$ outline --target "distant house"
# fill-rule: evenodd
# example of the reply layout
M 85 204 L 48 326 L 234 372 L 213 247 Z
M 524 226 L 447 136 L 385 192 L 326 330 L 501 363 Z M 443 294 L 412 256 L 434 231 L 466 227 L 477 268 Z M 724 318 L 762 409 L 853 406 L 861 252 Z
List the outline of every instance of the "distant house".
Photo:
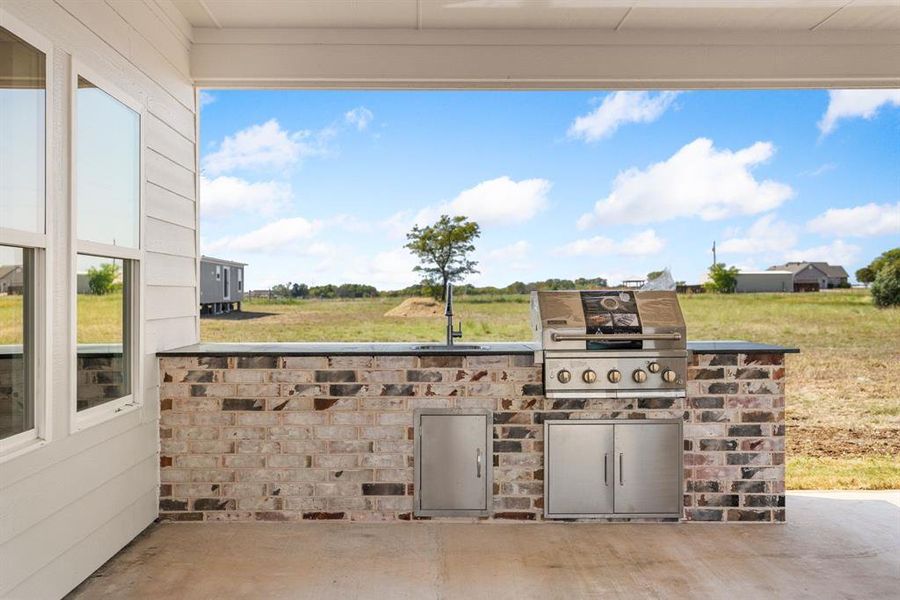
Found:
M 240 311 L 244 293 L 244 268 L 247 264 L 205 256 L 201 256 L 200 267 L 200 304 L 201 314 L 218 314 L 230 312 L 234 310 Z
M 22 265 L 7 265 L 5 266 L 0 266 L 0 294 L 22 294 L 24 290 L 24 275 Z
M 763 271 L 742 271 L 737 274 L 735 292 L 740 293 L 785 292 L 794 292 L 794 276 L 792 272 L 787 270 L 770 270 Z
M 844 287 L 848 284 L 848 275 L 842 266 L 832 266 L 825 262 L 789 262 L 785 264 L 769 267 L 768 271 L 790 271 L 794 278 L 794 291 L 800 292 L 807 291 L 814 291 Z

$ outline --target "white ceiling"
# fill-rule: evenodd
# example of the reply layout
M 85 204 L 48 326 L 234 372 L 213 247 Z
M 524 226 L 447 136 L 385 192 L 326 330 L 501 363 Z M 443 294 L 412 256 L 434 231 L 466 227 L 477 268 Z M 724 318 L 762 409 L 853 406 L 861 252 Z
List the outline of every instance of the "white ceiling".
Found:
M 716 31 L 861 31 L 900 31 L 900 0 L 530 0 L 173 0 L 175 5 L 193 27 L 220 29 L 232 28 L 373 29 L 591 29 L 603 31 L 680 31 L 693 30 Z

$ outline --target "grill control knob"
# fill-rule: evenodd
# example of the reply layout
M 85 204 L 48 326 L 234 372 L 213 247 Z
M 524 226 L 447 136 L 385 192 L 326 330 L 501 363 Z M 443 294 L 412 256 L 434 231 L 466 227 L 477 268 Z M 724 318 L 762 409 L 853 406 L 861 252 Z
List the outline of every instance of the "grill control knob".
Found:
M 615 369 L 611 369 L 607 374 L 607 379 L 612 383 L 618 383 L 621 379 L 621 372 Z
M 661 367 L 659 363 L 654 361 L 648 364 L 648 370 L 652 373 L 656 373 L 660 371 Z
M 672 383 L 676 382 L 677 378 L 677 374 L 674 370 L 666 369 L 661 376 L 663 380 L 668 383 Z
M 647 380 L 647 376 L 646 372 L 640 369 L 636 369 L 632 374 L 633 380 L 637 383 L 642 383 Z
M 595 382 L 597 378 L 596 372 L 590 369 L 583 371 L 582 378 L 584 382 L 590 384 Z
M 557 373 L 557 378 L 559 382 L 564 384 L 568 383 L 571 379 L 571 372 L 567 370 L 563 369 Z

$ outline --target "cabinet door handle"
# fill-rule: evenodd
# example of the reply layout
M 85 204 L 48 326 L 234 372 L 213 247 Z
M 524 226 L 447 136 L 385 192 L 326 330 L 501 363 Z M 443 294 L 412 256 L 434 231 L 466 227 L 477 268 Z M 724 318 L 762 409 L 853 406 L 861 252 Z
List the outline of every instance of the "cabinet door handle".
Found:
M 482 468 L 482 453 L 480 448 L 476 448 L 476 474 L 477 478 L 481 478 Z
M 623 476 L 623 459 L 624 453 L 619 453 L 619 482 L 620 486 L 624 485 Z
M 608 487 L 608 454 L 604 452 L 604 485 Z

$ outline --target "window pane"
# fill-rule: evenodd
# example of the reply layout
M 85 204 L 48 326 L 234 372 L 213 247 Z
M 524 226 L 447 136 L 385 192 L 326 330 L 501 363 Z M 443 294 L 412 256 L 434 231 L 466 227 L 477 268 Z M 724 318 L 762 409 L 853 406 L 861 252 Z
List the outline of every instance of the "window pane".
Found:
M 5 29 L 0 28 L 0 142 L 0 227 L 44 233 L 45 162 L 45 55 Z
M 30 366 L 32 358 L 31 337 L 28 333 L 28 313 L 31 279 L 29 255 L 31 251 L 0 245 L 0 440 L 34 428 L 33 398 Z
M 76 168 L 77 236 L 82 240 L 135 248 L 139 243 L 140 134 L 139 115 L 83 78 L 79 77 L 77 95 Z
M 84 255 L 77 256 L 77 410 L 81 411 L 127 395 L 131 392 L 129 378 L 129 346 L 126 327 L 130 292 L 129 276 L 130 261 Z

